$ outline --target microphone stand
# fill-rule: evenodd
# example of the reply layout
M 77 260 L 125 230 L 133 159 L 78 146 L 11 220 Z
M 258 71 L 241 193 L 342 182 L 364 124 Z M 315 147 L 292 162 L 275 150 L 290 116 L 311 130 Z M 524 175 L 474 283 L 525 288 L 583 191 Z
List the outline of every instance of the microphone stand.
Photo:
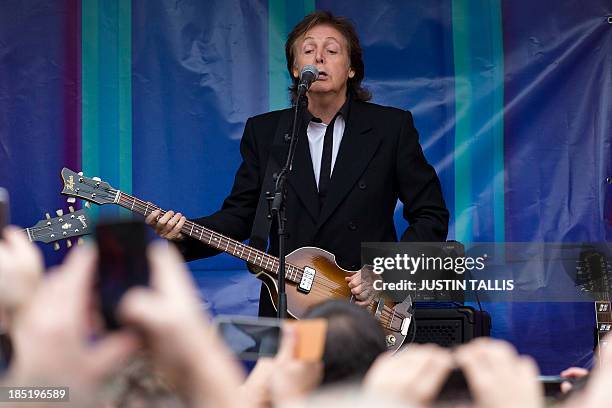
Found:
M 277 315 L 279 319 L 283 319 L 287 318 L 287 304 L 285 276 L 286 241 L 287 237 L 286 226 L 285 204 L 287 193 L 286 179 L 292 169 L 297 144 L 298 134 L 303 109 L 309 104 L 305 94 L 306 89 L 299 89 L 297 100 L 294 107 L 294 113 L 289 150 L 285 165 L 276 178 L 275 191 L 273 195 L 267 199 L 272 201 L 270 208 L 271 215 L 276 217 L 278 228 L 277 232 L 279 245 L 279 269 L 277 279 L 278 285 L 278 290 Z

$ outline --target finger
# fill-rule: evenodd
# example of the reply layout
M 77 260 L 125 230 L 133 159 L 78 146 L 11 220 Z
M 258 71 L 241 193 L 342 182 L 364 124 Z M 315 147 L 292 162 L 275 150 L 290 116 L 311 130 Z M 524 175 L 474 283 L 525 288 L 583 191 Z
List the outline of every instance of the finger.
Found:
M 355 296 L 357 300 L 362 301 L 366 301 L 371 298 L 372 298 L 371 293 L 367 288 L 360 293 L 361 294 L 355 295 Z
M 165 235 L 169 230 L 167 226 L 167 222 L 171 219 L 174 214 L 173 211 L 169 210 L 164 214 L 159 217 L 157 221 L 157 227 L 160 232 L 160 235 Z
M 352 289 L 360 285 L 361 284 L 361 280 L 356 278 L 348 282 L 348 287 Z
M 563 394 L 568 394 L 566 393 L 570 392 L 573 387 L 573 386 L 570 382 L 566 381 L 565 381 L 561 383 L 560 388 L 560 389 Z
M 584 376 L 588 374 L 590 372 L 586 369 L 581 367 L 570 367 L 560 372 L 560 376 L 564 378 L 579 378 Z
M 180 233 L 180 229 L 176 232 L 176 227 L 179 223 L 182 217 L 182 214 L 178 213 L 177 213 L 168 221 L 166 229 L 168 229 L 167 239 L 171 239 L 173 238 Z
M 147 225 L 155 226 L 157 223 L 157 216 L 158 218 L 161 214 L 160 210 L 156 210 L 151 213 L 145 218 L 145 223 L 149 224 Z
M 531 377 L 537 377 L 539 374 L 539 368 L 534 359 L 529 356 L 525 355 L 518 356 L 519 365 L 523 375 Z
M 19 248 L 29 247 L 33 247 L 26 235 L 22 230 L 17 227 L 12 225 L 8 225 L 3 229 L 4 235 L 4 240 L 10 247 Z
M 437 395 L 453 367 L 452 359 L 448 351 L 438 347 L 436 347 L 429 352 L 426 367 L 426 375 L 420 376 L 422 382 L 421 386 L 422 396 L 422 403 L 429 403 Z
M 88 362 L 88 368 L 92 370 L 93 377 L 100 379 L 121 366 L 120 363 L 126 360 L 142 346 L 138 338 L 134 333 L 126 332 L 121 332 L 112 334 L 95 344 Z
M 469 344 L 458 348 L 455 352 L 455 360 L 458 366 L 464 373 L 470 390 L 475 397 L 480 396 L 480 394 L 486 386 L 483 383 L 483 379 L 489 374 L 487 370 L 483 370 L 480 366 L 481 361 L 473 356 L 472 352 L 474 347 Z
M 177 238 L 181 236 L 182 234 L 181 232 L 185 223 L 186 223 L 186 217 L 182 216 L 181 216 L 178 222 L 174 228 L 172 232 L 174 233 Z
M 347 282 L 352 280 L 357 274 L 358 273 L 350 273 L 345 276 L 345 279 Z
M 346 277 L 345 280 L 347 280 L 349 287 L 354 287 L 360 284 L 361 282 L 361 277 L 359 273 L 356 273 L 349 277 Z
M 282 326 L 282 337 L 281 342 L 278 353 L 275 359 L 278 361 L 285 362 L 290 361 L 294 359 L 295 351 L 297 343 L 297 333 L 295 328 L 289 323 L 288 325 L 287 323 Z
M 364 285 L 360 283 L 360 284 L 352 288 L 351 289 L 351 293 L 354 295 L 359 297 L 363 293 L 365 289 Z M 362 299 L 360 298 L 360 300 L 364 300 Z
M 165 293 L 172 296 L 189 297 L 197 302 L 198 298 L 194 283 L 191 276 L 184 264 L 183 258 L 175 247 L 161 242 L 155 242 L 149 246 L 147 253 L 151 268 L 151 283 L 154 288 L 161 293 Z
M 55 272 L 59 278 L 66 281 L 69 286 L 72 293 L 65 301 L 71 303 L 80 310 L 84 310 L 89 301 L 94 282 L 96 259 L 97 261 L 97 252 L 91 244 L 86 244 L 76 248 L 68 253 L 64 262 Z
M 158 226 L 160 226 L 162 231 L 162 235 L 164 235 L 164 236 L 168 234 L 172 228 L 172 226 L 169 226 L 168 223 L 172 218 L 174 215 L 174 211 L 170 210 L 168 210 L 164 215 L 159 218 L 158 222 Z
M 177 224 L 180 219 L 181 215 L 180 213 L 176 213 L 166 222 L 167 226 L 169 226 L 173 227 Z
M 122 322 L 131 324 L 142 329 L 149 334 L 157 333 L 163 330 L 164 324 L 162 319 L 166 314 L 164 310 L 164 305 L 158 294 L 150 290 L 143 288 L 133 288 L 126 293 L 121 300 L 118 309 L 119 316 Z

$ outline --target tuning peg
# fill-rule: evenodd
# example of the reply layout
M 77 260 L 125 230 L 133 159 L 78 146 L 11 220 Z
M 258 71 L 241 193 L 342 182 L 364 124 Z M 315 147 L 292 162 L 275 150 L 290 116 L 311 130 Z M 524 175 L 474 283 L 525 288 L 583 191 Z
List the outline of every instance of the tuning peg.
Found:
M 59 243 L 55 242 L 54 245 L 54 250 L 57 251 L 61 248 L 60 247 Z
M 62 215 L 63 217 L 63 211 L 62 209 L 58 209 L 57 211 L 56 209 L 56 214 L 61 217 Z
M 86 201 L 84 204 L 84 205 L 86 208 L 90 208 L 91 207 L 90 203 Z
M 77 240 L 77 245 L 81 245 L 84 244 L 84 240 L 83 239 L 79 237 Z
M 51 217 L 49 213 L 45 213 L 46 220 L 47 219 L 51 219 Z
M 76 202 L 76 198 L 74 197 L 68 197 L 66 201 L 68 202 L 66 203 L 73 204 Z
M 75 211 L 74 207 L 72 206 L 67 207 L 69 208 L 69 212 L 72 213 L 76 212 Z
M 71 248 L 72 246 L 72 242 L 69 240 L 66 241 L 67 247 L 67 248 Z
M 77 173 L 79 176 L 83 176 L 83 172 L 82 171 Z
M 92 177 L 92 180 L 100 182 L 98 181 L 101 181 L 101 178 L 97 177 Z

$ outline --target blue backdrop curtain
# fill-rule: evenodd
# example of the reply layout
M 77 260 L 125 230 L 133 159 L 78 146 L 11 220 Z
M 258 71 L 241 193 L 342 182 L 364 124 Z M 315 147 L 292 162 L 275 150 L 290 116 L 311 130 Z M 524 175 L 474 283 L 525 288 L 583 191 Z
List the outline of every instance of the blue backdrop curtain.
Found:
M 612 22 L 612 6 L 608 0 L 570 1 L 491 0 L 371 1 L 295 1 L 266 0 L 238 1 L 9 0 L 2 3 L 0 15 L 0 184 L 11 191 L 13 222 L 26 227 L 40 219 L 45 212 L 63 206 L 59 169 L 65 165 L 97 175 L 126 192 L 193 217 L 216 211 L 230 188 L 239 162 L 238 147 L 244 123 L 249 116 L 288 106 L 283 40 L 293 25 L 314 9 L 326 9 L 354 20 L 364 48 L 367 85 L 374 93 L 374 102 L 412 110 L 426 156 L 438 171 L 452 218 L 449 238 L 467 242 L 561 242 L 610 241 L 612 237 L 612 185 L 605 179 L 612 176 Z M 521 352 L 534 355 L 545 373 L 556 373 L 567 365 L 587 365 L 593 353 L 593 304 L 486 304 L 493 317 L 493 335 L 512 341 Z M 226 255 L 189 264 L 212 312 L 256 314 L 260 285 L 245 269 L 244 264 Z M 45 248 L 48 264 L 59 262 L 64 252 L 55 255 Z M 398 229 L 406 226 L 397 207 Z

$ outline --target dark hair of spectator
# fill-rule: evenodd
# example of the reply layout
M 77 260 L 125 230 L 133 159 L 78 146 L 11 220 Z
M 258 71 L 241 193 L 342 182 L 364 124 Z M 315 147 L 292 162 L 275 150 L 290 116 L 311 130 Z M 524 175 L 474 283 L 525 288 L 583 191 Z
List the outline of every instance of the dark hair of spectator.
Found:
M 328 320 L 328 326 L 323 357 L 324 369 L 322 385 L 333 383 L 361 381 L 372 364 L 380 354 L 386 351 L 385 333 L 377 320 L 363 308 L 345 301 L 335 300 L 325 302 L 314 307 L 305 314 L 304 318 L 324 318 Z

